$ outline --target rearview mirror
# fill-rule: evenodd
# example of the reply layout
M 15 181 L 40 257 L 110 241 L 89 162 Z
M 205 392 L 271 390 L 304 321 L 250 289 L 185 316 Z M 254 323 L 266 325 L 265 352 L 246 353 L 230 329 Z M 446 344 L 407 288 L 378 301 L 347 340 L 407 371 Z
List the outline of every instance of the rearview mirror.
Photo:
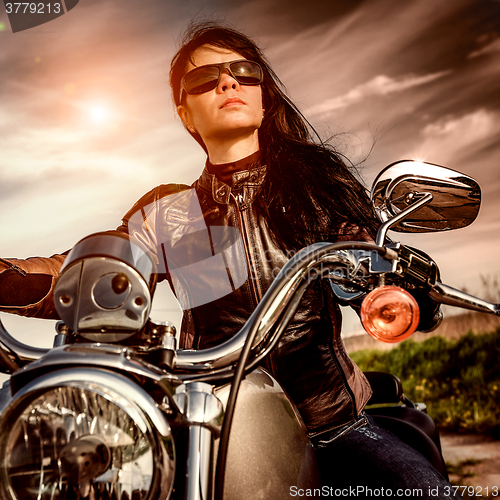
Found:
M 388 166 L 378 175 L 373 184 L 371 192 L 372 205 L 379 220 L 384 223 L 389 221 L 426 197 L 430 200 L 395 223 L 390 229 L 399 232 L 426 232 L 450 230 L 465 227 L 472 223 L 478 215 L 481 198 L 481 192 L 478 183 L 470 177 L 461 173 L 441 166 L 415 161 L 399 161 Z

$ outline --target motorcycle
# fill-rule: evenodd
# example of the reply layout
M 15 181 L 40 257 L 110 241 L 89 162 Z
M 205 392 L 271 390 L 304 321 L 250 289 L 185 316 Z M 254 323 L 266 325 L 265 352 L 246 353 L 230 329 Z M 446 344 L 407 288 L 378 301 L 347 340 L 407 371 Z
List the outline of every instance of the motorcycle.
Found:
M 362 302 L 360 316 L 366 330 L 377 339 L 396 343 L 412 334 L 419 324 L 419 306 L 408 290 L 424 289 L 435 302 L 500 315 L 500 305 L 489 303 L 441 283 L 437 265 L 426 253 L 387 239 L 388 229 L 401 232 L 443 231 L 467 226 L 475 220 L 480 206 L 480 188 L 472 178 L 441 166 L 411 161 L 393 163 L 379 174 L 370 191 L 374 210 L 382 224 L 375 242 L 316 243 L 301 250 L 284 266 L 244 326 L 226 343 L 200 351 L 177 349 L 174 324 L 157 324 L 148 319 L 157 276 L 156 261 L 141 243 L 120 233 L 97 233 L 81 240 L 67 256 L 53 293 L 59 318 L 53 349 L 38 349 L 16 341 L 0 323 L 0 361 L 3 372 L 11 375 L 0 392 L 0 500 L 97 499 L 129 500 L 290 498 L 292 486 L 297 493 L 321 488 L 315 453 L 299 414 L 276 380 L 261 366 L 290 322 L 307 287 L 316 279 L 327 279 L 340 302 L 346 304 Z M 422 452 L 441 473 L 446 474 L 437 428 L 421 404 L 414 404 L 405 397 L 399 379 L 389 374 L 367 373 L 374 392 L 370 404 L 386 403 L 368 410 L 376 421 Z

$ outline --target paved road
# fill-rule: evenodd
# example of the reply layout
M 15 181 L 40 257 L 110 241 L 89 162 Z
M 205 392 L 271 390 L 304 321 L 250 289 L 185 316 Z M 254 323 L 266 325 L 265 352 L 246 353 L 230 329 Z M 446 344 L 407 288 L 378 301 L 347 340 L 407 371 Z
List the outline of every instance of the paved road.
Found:
M 446 462 L 456 465 L 468 460 L 476 460 L 477 464 L 464 466 L 461 471 L 464 474 L 469 472 L 474 474 L 470 477 L 451 476 L 451 482 L 470 485 L 483 488 L 483 498 L 487 496 L 485 493 L 487 487 L 491 493 L 493 487 L 498 487 L 498 496 L 500 499 L 500 441 L 496 441 L 484 436 L 468 434 L 464 435 L 444 434 L 441 438 L 443 450 L 443 454 Z M 479 494 L 481 489 L 476 489 L 477 498 L 481 498 Z

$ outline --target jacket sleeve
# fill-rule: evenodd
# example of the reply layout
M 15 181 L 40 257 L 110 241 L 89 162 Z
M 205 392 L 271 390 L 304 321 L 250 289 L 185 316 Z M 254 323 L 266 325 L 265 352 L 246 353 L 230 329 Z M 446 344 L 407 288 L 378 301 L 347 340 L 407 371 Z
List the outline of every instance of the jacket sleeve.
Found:
M 65 258 L 66 253 L 52 256 L 48 258 L 36 257 L 25 259 L 0 259 L 0 311 L 17 314 L 23 316 L 51 319 L 59 319 L 55 309 L 52 294 L 55 282 Z
M 143 196 L 127 213 L 122 220 L 122 224 L 117 229 L 144 244 L 156 258 L 158 266 L 158 282 L 167 279 L 172 287 L 172 283 L 169 274 L 167 261 L 161 246 L 172 238 L 173 230 L 172 225 L 168 219 L 169 210 L 173 210 L 177 215 L 187 213 L 190 208 L 185 206 L 185 201 L 192 198 L 181 194 L 191 190 L 191 186 L 180 184 L 168 184 L 158 186 Z

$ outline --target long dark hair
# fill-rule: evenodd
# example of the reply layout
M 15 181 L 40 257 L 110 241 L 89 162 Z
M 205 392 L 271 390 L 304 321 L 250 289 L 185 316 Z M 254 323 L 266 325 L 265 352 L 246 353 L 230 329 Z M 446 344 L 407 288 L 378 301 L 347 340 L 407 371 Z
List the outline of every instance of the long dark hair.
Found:
M 340 227 L 344 233 L 355 232 L 364 227 L 372 237 L 376 233 L 377 222 L 373 216 L 365 189 L 332 146 L 315 140 L 317 134 L 286 95 L 282 83 L 274 72 L 258 47 L 249 37 L 227 26 L 211 22 L 205 22 L 190 25 L 184 34 L 180 48 L 172 60 L 170 74 L 170 83 L 175 104 L 180 105 L 180 83 L 194 51 L 205 44 L 232 50 L 248 60 L 257 61 L 262 66 L 264 76 L 261 84 L 265 114 L 259 133 L 259 143 L 262 153 L 262 164 L 269 166 L 259 198 L 259 206 L 267 217 L 275 239 L 291 249 L 298 249 L 315 241 L 336 239 Z M 195 133 L 191 134 L 206 151 L 201 137 Z

